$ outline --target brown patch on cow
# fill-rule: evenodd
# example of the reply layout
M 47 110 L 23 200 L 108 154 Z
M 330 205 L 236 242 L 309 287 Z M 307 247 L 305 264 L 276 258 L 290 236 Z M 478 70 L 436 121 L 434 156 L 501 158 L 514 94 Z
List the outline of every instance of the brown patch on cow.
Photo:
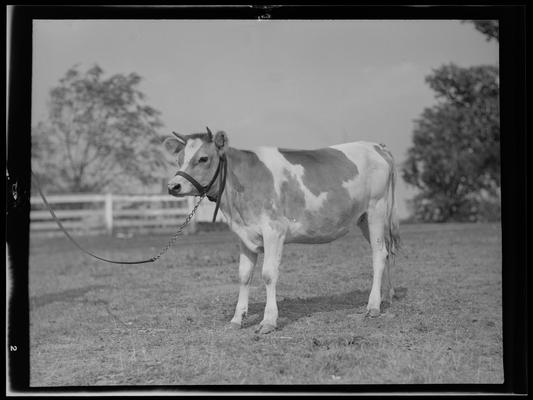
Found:
M 305 197 L 303 191 L 302 191 L 298 182 L 293 176 L 286 172 L 285 173 L 285 181 L 281 184 L 280 191 L 280 207 L 284 216 L 292 220 L 295 219 L 300 220 L 305 210 Z
M 227 188 L 232 204 L 231 209 L 223 203 L 222 205 L 236 221 L 237 223 L 246 225 L 256 221 L 264 212 L 270 213 L 273 209 L 273 203 L 272 194 L 274 191 L 274 180 L 271 171 L 260 160 L 254 152 L 245 150 L 237 150 L 229 147 L 227 154 L 228 164 L 228 173 Z
M 340 214 L 335 212 L 335 209 L 328 212 L 319 214 L 306 211 L 303 223 L 302 231 L 299 235 L 294 237 L 292 241 L 299 243 L 328 243 L 346 234 L 349 230 L 349 224 L 346 223 L 352 218 L 344 219 L 339 218 Z
M 342 198 L 338 197 L 318 212 L 305 211 L 304 216 L 302 230 L 303 235 L 298 240 L 298 242 L 323 243 L 329 242 L 342 236 L 348 232 L 352 221 L 359 208 L 358 205 L 351 200 L 347 196 Z
M 240 183 L 239 179 L 231 169 L 229 172 L 231 183 L 232 181 L 232 188 L 238 192 L 241 193 L 244 191 L 244 186 Z
M 326 148 L 317 150 L 295 150 L 279 149 L 280 153 L 292 164 L 302 166 L 304 171 L 302 182 L 311 193 L 316 196 L 326 192 L 327 198 L 320 210 L 311 211 L 306 209 L 305 195 L 298 181 L 287 171 L 281 186 L 280 201 L 284 215 L 293 223 L 300 227 L 292 229 L 286 242 L 307 243 L 324 243 L 329 242 L 347 233 L 353 216 L 358 212 L 358 206 L 351 198 L 343 183 L 356 177 L 359 173 L 357 166 L 340 151 L 335 149 Z
M 343 188 L 342 183 L 357 176 L 359 172 L 357 166 L 341 151 L 331 148 L 323 148 L 315 150 L 301 150 L 279 149 L 280 152 L 287 161 L 294 165 L 301 165 L 304 169 L 304 174 L 302 180 L 305 186 L 316 196 L 323 192 L 333 192 Z
M 177 157 L 177 161 L 179 166 L 181 166 L 183 164 L 184 158 L 184 153 L 185 153 L 182 148 L 182 150 L 178 153 Z
M 261 216 L 266 216 L 272 229 L 277 231 L 287 229 L 286 242 L 309 243 L 322 243 L 331 241 L 348 232 L 352 217 L 359 211 L 358 206 L 350 196 L 348 191 L 343 187 L 343 183 L 358 176 L 358 168 L 341 152 L 334 149 L 324 149 L 312 151 L 296 151 L 286 150 L 281 153 L 293 164 L 299 164 L 304 168 L 303 183 L 314 196 L 326 191 L 327 197 L 323 206 L 318 210 L 313 211 L 306 209 L 304 189 L 297 178 L 286 169 L 280 188 L 279 198 L 276 194 L 273 174 L 254 152 L 228 148 L 228 170 L 227 193 L 229 204 L 223 201 L 221 205 L 225 214 L 238 225 L 249 229 L 250 240 L 260 246 L 262 246 L 261 231 L 257 229 Z
M 299 236 L 295 235 L 292 241 L 306 243 L 321 243 L 333 240 L 347 233 L 349 224 L 352 218 L 357 211 L 358 207 L 351 198 L 348 191 L 343 187 L 343 183 L 356 177 L 359 173 L 357 166 L 347 158 L 345 154 L 337 149 L 325 148 L 316 150 L 295 150 L 279 149 L 280 153 L 292 164 L 302 166 L 304 170 L 302 181 L 312 194 L 317 196 L 324 192 L 328 194 L 323 206 L 317 211 L 305 210 L 305 203 L 296 204 L 300 213 L 296 219 L 303 225 Z M 296 188 L 300 191 L 296 182 Z M 303 193 L 300 194 L 303 200 Z

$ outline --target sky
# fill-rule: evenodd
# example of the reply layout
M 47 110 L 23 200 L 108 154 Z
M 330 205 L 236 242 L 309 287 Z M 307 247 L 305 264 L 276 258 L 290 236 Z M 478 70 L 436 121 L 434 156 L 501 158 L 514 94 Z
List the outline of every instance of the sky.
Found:
M 32 125 L 46 119 L 49 92 L 72 66 L 77 65 L 84 71 L 97 63 L 104 71 L 105 76 L 135 72 L 143 78 L 139 88 L 146 94 L 148 104 L 160 111 L 164 132 L 176 131 L 184 134 L 204 131 L 207 125 L 212 131 L 225 130 L 232 147 L 246 149 L 261 145 L 289 148 L 311 149 L 358 140 L 386 143 L 400 165 L 411 145 L 414 122 L 425 108 L 437 103 L 424 77 L 443 64 L 454 63 L 463 67 L 485 64 L 498 65 L 498 43 L 489 41 L 470 24 L 452 20 L 277 20 L 35 20 L 34 27 L 32 98 Z M 401 218 L 409 216 L 405 201 L 417 193 L 400 179 L 397 189 L 398 211 Z

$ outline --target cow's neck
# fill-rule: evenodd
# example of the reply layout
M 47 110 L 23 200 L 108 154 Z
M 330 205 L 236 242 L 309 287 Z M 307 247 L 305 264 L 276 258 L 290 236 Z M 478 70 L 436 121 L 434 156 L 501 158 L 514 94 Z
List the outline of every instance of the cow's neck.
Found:
M 253 182 L 249 182 L 245 174 L 236 174 L 236 170 L 242 171 L 253 167 L 253 153 L 249 151 L 236 149 L 231 147 L 226 151 L 227 169 L 227 174 L 225 187 L 220 204 L 220 208 L 226 217 L 231 220 L 236 218 L 234 214 L 239 212 L 237 204 L 251 199 L 251 192 L 254 186 Z M 217 183 L 217 192 L 218 190 L 218 181 Z M 236 219 L 240 221 L 241 217 Z M 240 200 L 237 203 L 237 198 Z

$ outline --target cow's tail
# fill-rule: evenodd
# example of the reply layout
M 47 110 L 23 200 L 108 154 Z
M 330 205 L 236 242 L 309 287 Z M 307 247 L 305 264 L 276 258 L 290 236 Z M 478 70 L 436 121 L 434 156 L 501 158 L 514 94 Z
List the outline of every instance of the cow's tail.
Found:
M 386 228 L 385 239 L 388 256 L 390 261 L 393 261 L 401 245 L 400 240 L 399 223 L 397 215 L 395 200 L 395 191 L 397 171 L 393 160 L 392 159 L 390 174 L 388 192 L 387 205 Z

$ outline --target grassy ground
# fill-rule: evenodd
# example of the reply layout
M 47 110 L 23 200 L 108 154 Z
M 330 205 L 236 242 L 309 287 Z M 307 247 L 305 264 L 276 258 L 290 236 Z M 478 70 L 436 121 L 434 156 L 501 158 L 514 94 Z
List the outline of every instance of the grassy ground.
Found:
M 255 335 L 255 325 L 262 319 L 265 291 L 257 270 L 251 284 L 249 315 L 243 330 L 230 330 L 229 326 L 238 295 L 237 242 L 231 233 L 217 232 L 183 237 L 158 263 L 133 266 L 105 264 L 83 255 L 63 238 L 32 238 L 30 256 L 31 386 L 252 384 L 502 383 L 501 238 L 500 224 L 450 224 L 446 225 L 407 225 L 402 227 L 403 253 L 398 257 L 393 277 L 399 296 L 380 318 L 364 319 L 357 312 L 365 307 L 371 284 L 371 256 L 369 246 L 357 231 L 327 245 L 289 245 L 285 247 L 278 287 L 279 329 L 268 335 Z M 166 243 L 166 236 L 144 236 L 125 239 L 102 237 L 80 238 L 81 242 L 102 256 L 128 259 L 142 258 L 156 253 Z

